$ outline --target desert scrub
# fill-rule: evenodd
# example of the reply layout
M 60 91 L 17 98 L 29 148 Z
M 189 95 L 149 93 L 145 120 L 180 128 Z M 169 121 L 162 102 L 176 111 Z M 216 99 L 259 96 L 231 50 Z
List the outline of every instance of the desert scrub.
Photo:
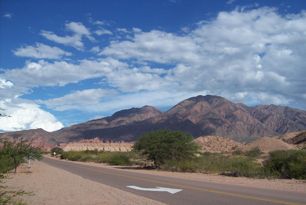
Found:
M 275 177 L 284 178 L 306 179 L 306 150 L 288 150 L 284 151 L 277 151 L 271 152 L 269 158 L 264 164 L 265 169 L 266 173 L 271 175 Z
M 7 156 L 5 155 L 0 154 L 0 173 L 5 173 L 13 169 L 14 167 L 12 160 Z
M 261 165 L 255 162 L 256 161 L 252 158 L 244 156 L 227 156 L 222 154 L 210 153 L 205 153 L 192 160 L 175 161 L 175 160 L 166 161 L 166 163 L 160 168 L 162 169 L 172 171 L 194 172 L 211 173 L 215 173 L 229 175 L 234 176 L 257 177 L 262 177 L 264 173 Z
M 3 205 L 26 205 L 26 203 L 20 199 L 18 199 L 18 196 L 27 195 L 31 194 L 23 191 L 9 190 L 8 189 L 8 188 L 1 183 L 3 183 L 0 179 L 0 204 Z
M 96 151 L 67 151 L 69 152 L 64 152 L 61 156 L 62 159 L 65 159 L 73 161 L 93 162 L 102 163 L 106 163 L 112 165 L 131 165 L 131 160 L 132 154 L 128 152 L 106 152 L 100 151 L 102 152 Z
M 260 157 L 262 153 L 260 149 L 258 147 L 254 147 L 256 148 L 253 148 L 250 150 L 243 153 L 245 156 L 256 158 Z
M 200 171 L 200 167 L 199 160 L 183 160 L 179 161 L 173 160 L 167 160 L 161 167 L 162 170 L 172 171 L 185 172 L 198 172 Z
M 131 165 L 130 153 L 126 152 L 101 152 L 97 154 L 97 162 L 102 163 L 106 163 L 112 165 Z

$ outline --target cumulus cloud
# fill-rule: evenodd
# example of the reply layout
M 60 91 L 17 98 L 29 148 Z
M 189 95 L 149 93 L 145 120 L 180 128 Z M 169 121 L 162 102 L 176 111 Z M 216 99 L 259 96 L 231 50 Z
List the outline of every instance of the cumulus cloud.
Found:
M 270 96 L 274 99 L 281 97 L 291 100 L 272 100 L 271 102 L 286 104 L 292 100 L 297 100 L 296 96 L 304 92 L 306 87 L 304 55 L 306 51 L 305 43 L 306 35 L 306 11 L 296 14 L 280 15 L 275 9 L 267 8 L 261 8 L 250 10 L 236 10 L 229 12 L 220 12 L 214 20 L 200 22 L 196 28 L 182 35 L 155 30 L 147 32 L 140 32 L 134 33 L 134 37 L 128 40 L 112 42 L 110 46 L 99 52 L 103 56 L 111 56 L 124 62 L 128 62 L 136 58 L 140 62 L 162 64 L 169 72 L 165 79 L 172 82 L 176 82 L 177 87 L 172 87 L 177 90 L 207 90 L 214 94 L 225 95 L 245 92 L 256 95 L 259 102 L 267 101 L 263 94 Z M 173 66 L 169 70 L 169 64 Z
M 84 48 L 84 44 L 82 40 L 84 36 L 85 37 L 86 37 L 90 40 L 94 40 L 93 36 L 92 38 L 90 31 L 81 23 L 79 22 L 72 22 L 65 24 L 66 30 L 67 30 L 73 33 L 72 35 L 64 36 L 60 36 L 50 31 L 44 31 L 46 30 L 41 31 L 41 35 L 47 39 L 54 42 L 68 46 L 71 46 L 79 50 L 81 50 Z
M 93 112 L 114 112 L 123 109 L 127 109 L 133 107 L 140 107 L 145 105 L 164 106 L 169 106 L 173 105 L 179 101 L 191 96 L 195 96 L 200 94 L 205 95 L 206 93 L 205 91 L 197 92 L 189 93 L 191 92 L 176 92 L 174 93 L 170 91 L 153 91 L 133 93 L 121 94 L 115 91 L 112 91 L 100 89 L 88 89 L 74 92 L 69 94 L 62 97 L 51 99 L 43 101 L 39 101 L 40 104 L 44 104 L 49 108 L 59 111 L 72 110 L 79 110 Z
M 103 50 L 100 54 L 102 55 L 111 56 L 122 59 L 127 59 L 131 58 L 154 62 L 163 63 L 173 63 L 190 61 L 197 62 L 202 59 L 199 59 L 200 56 L 197 54 L 198 48 L 195 42 L 191 38 L 178 36 L 174 34 L 154 30 L 149 32 L 136 32 L 134 38 L 130 41 L 114 42 L 108 47 Z
M 122 91 L 135 92 L 142 90 L 152 90 L 168 84 L 161 76 L 165 73 L 160 69 L 153 69 L 149 67 L 145 67 L 137 68 L 131 67 L 127 64 L 111 58 L 106 58 L 98 60 L 83 60 L 78 64 L 74 64 L 63 61 L 48 62 L 43 60 L 36 62 L 28 62 L 23 69 L 11 69 L 2 74 L 2 77 L 16 83 L 14 87 L 16 94 L 21 94 L 26 92 L 32 88 L 42 86 L 64 86 L 70 83 L 76 83 L 85 80 L 95 78 L 101 78 L 101 80 L 105 80 L 108 84 Z
M 69 52 L 67 52 L 57 47 L 54 47 L 50 46 L 40 43 L 36 43 L 35 46 L 27 46 L 21 47 L 13 51 L 16 56 L 26 57 L 42 59 L 59 59 L 63 57 L 64 56 L 69 56 L 73 55 Z
M 0 117 L 0 130 L 5 131 L 14 131 L 28 129 L 32 129 L 41 128 L 47 131 L 54 131 L 59 129 L 63 127 L 62 123 L 56 120 L 56 118 L 51 114 L 41 109 L 38 105 L 31 103 L 25 103 L 13 104 L 9 101 L 0 101 L 0 106 L 4 111 L 6 115 Z
M 306 12 L 295 14 L 281 15 L 274 9 L 266 8 L 249 10 L 236 10 L 229 12 L 220 12 L 214 20 L 199 22 L 195 28 L 186 30 L 183 34 L 172 33 L 158 30 L 154 30 L 145 32 L 138 29 L 128 30 L 129 39 L 112 41 L 107 47 L 93 47 L 92 52 L 99 52 L 100 59 L 87 59 L 72 63 L 64 61 L 47 62 L 42 60 L 35 62 L 30 61 L 22 68 L 12 69 L 4 72 L 0 77 L 15 84 L 10 88 L 0 89 L 0 97 L 2 90 L 13 89 L 19 95 L 39 86 L 63 86 L 89 79 L 98 79 L 107 87 L 78 91 L 59 97 L 38 102 L 56 110 L 65 110 L 74 109 L 103 112 L 148 104 L 159 106 L 171 105 L 185 98 L 200 94 L 214 94 L 223 96 L 236 101 L 249 104 L 270 103 L 289 105 L 302 105 L 306 91 L 305 66 Z M 89 33 L 82 27 L 73 24 L 67 27 L 77 36 L 85 36 Z M 107 91 L 115 91 L 110 96 Z M 83 99 L 91 99 L 87 101 Z
M 58 111 L 71 110 L 75 109 L 78 110 L 83 107 L 82 111 L 91 111 L 91 112 L 95 111 L 97 112 L 101 110 L 99 106 L 99 102 L 101 101 L 103 97 L 114 94 L 115 92 L 109 90 L 97 89 L 87 89 L 85 90 L 79 90 L 58 98 L 55 98 L 43 101 L 38 101 L 39 103 L 47 105 L 50 109 L 53 109 Z
M 91 48 L 90 51 L 94 53 L 99 53 L 103 50 L 98 46 L 95 46 Z
M 14 84 L 11 82 L 4 79 L 1 79 L 0 77 L 0 89 L 9 88 L 13 86 Z
M 96 29 L 95 34 L 100 36 L 103 35 L 112 35 L 113 33 L 109 30 L 102 28 L 101 28 L 97 30 Z
M 87 36 L 90 36 L 90 32 L 89 31 L 82 23 L 78 22 L 71 22 L 66 24 L 66 29 L 71 31 L 75 33 L 75 34 Z

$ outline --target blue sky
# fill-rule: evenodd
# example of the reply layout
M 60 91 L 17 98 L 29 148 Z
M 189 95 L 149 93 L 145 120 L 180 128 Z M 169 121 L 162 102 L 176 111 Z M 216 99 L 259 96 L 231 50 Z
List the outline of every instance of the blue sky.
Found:
M 306 109 L 306 65 L 305 61 L 306 51 L 306 2 L 301 0 L 249 1 L 230 0 L 226 1 L 167 0 L 143 1 L 87 1 L 31 0 L 27 1 L 1 0 L 0 5 L 0 109 L 0 131 L 7 131 L 40 128 L 50 131 L 84 121 L 109 115 L 118 110 L 146 105 L 152 105 L 165 110 L 182 100 L 192 96 L 210 94 L 223 96 L 235 102 L 241 102 L 251 106 L 259 104 L 276 104 Z

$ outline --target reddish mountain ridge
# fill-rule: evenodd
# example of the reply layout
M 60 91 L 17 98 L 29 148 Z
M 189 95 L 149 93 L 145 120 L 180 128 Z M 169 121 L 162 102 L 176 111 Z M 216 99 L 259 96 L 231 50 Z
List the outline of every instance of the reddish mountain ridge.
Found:
M 288 132 L 306 130 L 306 111 L 291 108 L 282 106 L 270 105 L 262 105 L 254 107 L 249 107 L 240 103 L 234 103 L 222 97 L 216 96 L 209 95 L 205 96 L 198 96 L 187 99 L 179 103 L 166 112 L 161 112 L 155 108 L 150 106 L 145 106 L 141 108 L 133 108 L 116 112 L 112 116 L 94 120 L 64 128 L 55 132 L 49 133 L 45 136 L 57 142 L 62 142 L 77 141 L 81 139 L 90 139 L 96 137 L 103 139 L 121 140 L 132 141 L 145 132 L 160 129 L 180 130 L 191 134 L 195 137 L 210 135 L 216 135 L 230 138 L 240 141 L 250 141 L 263 136 L 270 136 L 281 135 Z
M 42 149 L 47 151 L 51 149 L 56 143 L 51 136 L 51 133 L 48 132 L 42 129 L 31 129 L 33 130 L 28 130 L 13 132 L 9 132 L 0 134 L 0 139 L 21 139 L 30 141 L 33 146 L 42 148 Z

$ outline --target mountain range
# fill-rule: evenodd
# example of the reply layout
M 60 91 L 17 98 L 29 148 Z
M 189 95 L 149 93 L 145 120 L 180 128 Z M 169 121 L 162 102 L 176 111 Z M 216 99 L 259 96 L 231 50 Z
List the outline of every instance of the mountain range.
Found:
M 0 137 L 15 137 L 22 136 L 27 137 L 35 135 L 47 138 L 49 142 L 57 143 L 75 141 L 82 139 L 88 139 L 97 137 L 103 139 L 132 141 L 146 132 L 161 129 L 179 130 L 189 133 L 195 137 L 209 135 L 216 135 L 230 138 L 240 141 L 250 141 L 260 137 L 280 135 L 288 132 L 306 130 L 306 111 L 283 106 L 269 105 L 259 105 L 254 107 L 250 107 L 240 103 L 235 103 L 219 96 L 206 95 L 189 98 L 177 104 L 166 112 L 162 112 L 151 106 L 146 106 L 139 108 L 133 108 L 119 111 L 108 117 L 97 119 L 67 127 L 54 132 L 46 132 L 40 129 L 27 131 L 11 132 L 0 134 Z

